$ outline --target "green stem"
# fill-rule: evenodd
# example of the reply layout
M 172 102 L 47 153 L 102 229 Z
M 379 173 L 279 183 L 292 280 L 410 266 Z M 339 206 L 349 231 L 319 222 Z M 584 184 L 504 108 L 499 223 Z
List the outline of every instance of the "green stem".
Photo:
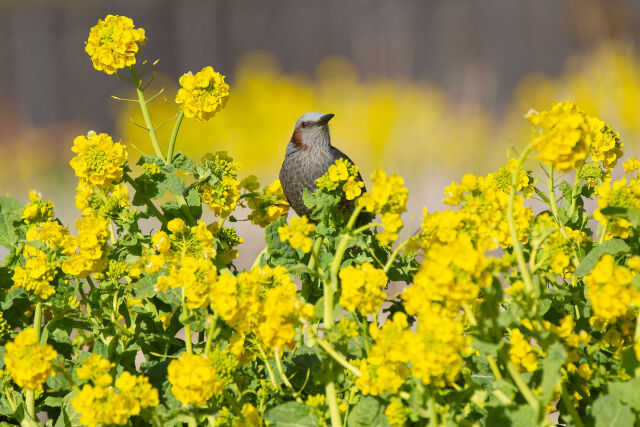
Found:
M 319 259 L 319 252 L 323 243 L 323 237 L 319 237 L 315 240 L 314 245 L 311 254 L 311 256 L 308 265 L 309 269 L 313 270 L 316 266 L 316 265 L 320 266 Z
M 147 207 L 148 211 L 154 215 L 164 226 L 168 222 L 164 216 L 153 203 L 151 200 L 143 195 L 144 194 L 139 188 L 131 176 L 127 173 L 125 173 L 124 176 L 125 181 L 130 184 L 133 189 L 134 189 L 136 193 L 143 197 L 144 202 Z
M 184 117 L 184 112 L 180 111 L 173 129 L 169 144 L 167 155 L 167 163 L 171 163 L 173 159 L 175 143 L 176 143 L 177 137 L 182 121 Z
M 297 392 L 289 380 L 286 376 L 280 359 L 279 349 L 276 347 L 274 351 L 275 355 L 276 366 L 281 377 L 284 383 L 293 393 L 293 395 L 298 402 L 302 403 L 302 399 L 299 396 L 299 392 Z
M 342 423 L 338 404 L 337 399 L 337 395 L 334 381 L 332 377 L 329 377 L 325 385 L 326 396 L 329 404 L 330 413 L 331 417 L 331 423 L 332 427 L 342 427 Z
M 561 398 L 565 407 L 565 408 L 570 415 L 571 416 L 571 420 L 576 427 L 583 427 L 583 423 L 573 404 L 573 401 L 566 388 L 566 386 L 563 381 L 561 384 Z
M 217 311 L 216 311 L 207 330 L 206 337 L 206 341 L 207 339 L 205 346 L 204 354 L 208 357 L 210 353 L 213 340 L 215 339 L 214 335 L 216 328 L 218 318 L 218 314 Z
M 407 240 L 398 246 L 391 255 L 388 260 L 384 267 L 384 270 L 385 274 L 386 274 L 392 265 L 394 260 L 395 260 L 400 251 L 405 247 L 406 247 L 409 242 L 408 238 Z
M 511 189 L 509 199 L 507 218 L 513 245 L 513 249 L 518 263 L 526 290 L 528 295 L 533 295 L 533 282 L 524 257 L 521 245 L 519 241 L 513 214 L 516 189 L 518 181 L 518 175 L 524 161 L 532 148 L 530 143 L 525 149 L 518 160 L 516 167 L 513 173 Z M 534 311 L 536 308 L 535 303 L 532 307 Z
M 254 342 L 264 362 L 265 366 L 267 370 L 272 384 L 275 389 L 279 390 L 280 388 L 277 383 L 273 370 L 268 362 L 268 358 L 262 346 L 258 340 L 256 339 Z
M 537 418 L 539 411 L 539 403 L 528 386 L 524 381 L 519 373 L 511 361 L 507 361 L 505 365 L 513 381 L 525 399 L 533 409 Z
M 156 155 L 164 162 L 167 163 L 164 157 L 157 138 L 156 132 L 151 120 L 146 101 L 141 84 L 141 81 L 136 72 L 135 67 L 131 66 L 130 68 L 135 86 L 142 115 L 149 134 L 150 139 Z
M 438 421 L 436 408 L 435 401 L 432 391 L 428 391 L 428 406 L 430 414 L 429 425 L 431 427 L 436 427 L 439 425 Z
M 188 319 L 189 312 L 186 303 L 184 292 L 184 287 L 182 290 L 182 305 L 183 315 L 185 318 L 184 326 L 185 334 L 185 342 L 186 350 L 189 354 L 193 354 L 192 345 L 192 336 L 191 325 Z
M 192 214 L 188 205 L 183 195 L 176 195 L 176 199 L 178 204 L 180 208 L 187 218 L 189 225 L 193 226 L 196 225 L 196 221 Z
M 36 340 L 39 342 L 41 337 L 42 321 L 42 302 L 37 302 L 36 304 L 33 323 L 34 327 Z M 30 390 L 26 390 L 26 404 L 27 414 L 34 420 L 36 419 L 35 412 L 35 395 L 34 391 Z
M 577 191 L 582 181 L 580 177 L 581 172 L 584 165 L 584 160 L 577 170 L 574 179 L 574 184 L 572 188 L 571 200 L 571 204 L 569 213 L 568 217 L 571 218 L 575 211 L 577 197 L 576 196 Z
M 320 338 L 316 338 L 315 340 L 318 345 L 328 354 L 341 365 L 346 369 L 353 373 L 357 377 L 361 377 L 362 375 L 358 368 L 349 363 L 344 356 L 331 347 L 331 345 L 326 341 Z
M 548 179 L 548 186 L 550 205 L 553 215 L 557 224 L 558 224 L 559 230 L 563 237 L 571 243 L 574 265 L 579 265 L 579 260 L 575 251 L 573 243 L 567 234 L 564 225 L 560 219 L 555 193 L 554 180 L 554 171 L 553 166 L 549 166 Z

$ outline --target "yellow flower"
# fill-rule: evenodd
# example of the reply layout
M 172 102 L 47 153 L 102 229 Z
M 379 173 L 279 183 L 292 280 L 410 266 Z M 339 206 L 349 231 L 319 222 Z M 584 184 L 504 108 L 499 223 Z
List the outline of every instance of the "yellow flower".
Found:
M 163 231 L 159 231 L 152 236 L 152 244 L 155 250 L 160 253 L 164 253 L 168 252 L 171 248 L 171 243 L 167 234 Z
M 248 217 L 252 223 L 264 227 L 281 217 L 287 214 L 290 207 L 283 192 L 281 184 L 279 180 L 275 180 L 262 190 L 262 194 L 248 195 L 248 200 L 247 205 L 252 211 Z
M 111 137 L 105 133 L 98 134 L 92 131 L 88 133 L 86 137 L 82 135 L 75 138 L 72 151 L 78 155 L 70 161 L 70 164 L 79 178 L 86 181 L 91 184 L 105 189 L 113 183 L 117 183 L 122 179 L 123 173 L 123 166 L 128 156 L 127 152 L 124 146 L 119 143 L 114 143 Z
M 329 167 L 328 171 L 329 177 L 333 182 L 337 182 L 345 180 L 349 177 L 349 173 L 347 167 L 346 161 L 343 159 L 339 159 L 335 164 Z
M 29 190 L 29 204 L 26 205 L 22 217 L 23 220 L 26 224 L 48 222 L 53 221 L 54 215 L 54 204 L 50 201 L 41 201 L 41 195 L 34 190 Z
M 594 213 L 594 217 L 600 222 L 602 226 L 606 226 L 605 240 L 615 237 L 628 238 L 631 224 L 627 219 L 613 216 L 603 215 L 601 212 L 604 208 L 609 207 L 632 208 L 636 209 L 640 208 L 640 182 L 634 180 L 628 185 L 626 178 L 623 178 L 610 184 L 606 183 L 597 187 L 597 193 L 599 197 L 597 198 L 598 208 Z
M 393 399 L 388 405 L 385 410 L 385 414 L 389 423 L 393 427 L 400 427 L 404 426 L 406 421 L 410 414 L 410 410 L 408 407 L 404 406 L 401 400 Z
M 362 189 L 365 185 L 364 182 L 353 177 L 349 177 L 346 182 L 343 186 L 343 190 L 345 194 L 347 200 L 352 200 L 361 195 L 362 193 Z
M 544 111 L 540 113 L 533 111 L 529 112 L 526 117 L 539 131 L 533 141 L 533 147 L 541 152 L 537 158 L 550 165 L 560 172 L 568 172 L 576 168 L 590 155 L 594 161 L 599 161 L 608 170 L 612 169 L 622 154 L 621 148 L 622 144 L 617 133 L 613 132 L 610 127 L 600 120 L 596 118 L 588 116 L 571 101 L 553 104 L 551 111 Z
M 168 230 L 175 234 L 178 234 L 183 232 L 186 230 L 186 226 L 185 221 L 179 218 L 175 218 L 168 222 L 167 227 Z
M 406 211 L 406 205 L 408 198 L 408 190 L 404 186 L 404 182 L 403 178 L 395 174 L 389 177 L 382 170 L 376 169 L 373 173 L 371 178 L 374 184 L 374 186 L 371 191 L 362 195 L 359 200 L 359 204 L 366 210 L 373 213 L 394 213 L 399 214 Z
M 258 427 L 262 426 L 262 420 L 257 410 L 253 405 L 249 403 L 245 403 L 243 406 L 241 411 L 242 417 L 238 417 L 234 419 L 233 423 L 233 427 Z
M 113 380 L 110 374 L 111 370 L 114 366 L 114 364 L 97 354 L 92 354 L 91 356 L 82 362 L 81 366 L 78 367 L 76 372 L 79 378 L 83 380 L 91 380 L 96 386 L 106 387 L 110 385 Z
M 384 213 L 380 215 L 384 230 L 376 234 L 376 238 L 381 245 L 388 245 L 392 243 L 398 239 L 399 233 L 403 226 L 402 220 L 399 214 L 395 213 Z
M 197 185 L 197 188 L 203 202 L 206 203 L 216 216 L 223 218 L 229 216 L 235 208 L 240 195 L 239 191 L 240 187 L 240 181 L 230 176 L 224 176 L 222 179 L 217 181 L 213 186 L 208 184 Z
M 616 265 L 614 257 L 609 254 L 605 254 L 595 265 L 590 273 L 584 278 L 587 286 L 587 295 L 591 303 L 594 314 L 603 319 L 608 321 L 612 321 L 627 314 L 635 307 L 640 306 L 640 293 L 632 283 L 633 274 L 628 268 Z
M 99 20 L 97 25 L 91 28 L 90 34 L 86 44 L 86 52 L 90 55 L 95 69 L 109 74 L 113 74 L 119 69 L 136 64 L 136 55 L 139 49 L 138 44 L 143 47 L 146 42 L 145 30 L 141 28 L 136 29 L 131 19 L 127 17 L 114 15 L 107 15 L 104 20 Z
M 528 339 L 526 339 L 519 329 L 512 329 L 511 333 L 509 354 L 511 359 L 518 370 L 521 372 L 527 371 L 532 372 L 537 369 L 538 360 L 535 347 L 530 344 Z
M 640 161 L 639 159 L 635 157 L 631 157 L 623 163 L 623 168 L 626 174 L 631 174 L 640 170 Z
M 229 87 L 223 79 L 226 77 L 215 71 L 211 66 L 207 66 L 194 75 L 190 72 L 182 76 L 179 80 L 181 87 L 177 93 L 175 101 L 183 111 L 186 117 L 191 118 L 197 117 L 200 120 L 207 120 L 212 117 L 225 106 L 229 95 Z
M 171 384 L 171 392 L 177 399 L 185 405 L 191 404 L 197 407 L 202 406 L 215 394 L 221 393 L 223 389 L 222 385 L 218 380 L 216 370 L 209 359 L 204 356 L 191 354 L 187 353 L 183 353 L 179 359 L 175 359 L 170 362 L 168 366 L 168 379 Z
M 70 246 L 66 250 L 73 255 L 64 261 L 61 267 L 65 273 L 83 278 L 93 272 L 99 272 L 103 270 L 107 264 L 108 242 L 110 234 L 108 226 L 109 222 L 105 219 L 93 216 L 88 216 L 77 221 L 78 235 L 76 241 L 70 241 Z
M 282 242 L 288 241 L 293 248 L 302 248 L 303 252 L 308 253 L 311 249 L 313 242 L 309 236 L 315 229 L 315 224 L 309 224 L 306 216 L 291 219 L 289 223 L 282 226 L 278 227 L 278 233 Z
M 377 313 L 384 302 L 386 295 L 383 291 L 388 281 L 387 277 L 383 270 L 377 269 L 370 263 L 366 262 L 355 267 L 349 266 L 342 269 L 339 274 L 342 288 L 342 292 L 340 300 L 340 304 L 351 311 L 357 310 L 365 316 Z
M 50 263 L 45 253 L 29 245 L 25 245 L 23 253 L 27 260 L 24 267 L 20 266 L 15 267 L 12 279 L 14 283 L 12 288 L 22 288 L 43 299 L 47 299 L 55 293 L 55 289 L 51 284 L 55 277 L 57 272 L 56 266 Z
M 14 341 L 6 344 L 6 353 L 3 358 L 8 371 L 17 385 L 26 390 L 34 391 L 43 385 L 47 378 L 53 374 L 51 361 L 57 357 L 57 353 L 52 346 L 47 344 L 41 345 L 36 338 L 35 330 L 31 327 L 20 332 Z

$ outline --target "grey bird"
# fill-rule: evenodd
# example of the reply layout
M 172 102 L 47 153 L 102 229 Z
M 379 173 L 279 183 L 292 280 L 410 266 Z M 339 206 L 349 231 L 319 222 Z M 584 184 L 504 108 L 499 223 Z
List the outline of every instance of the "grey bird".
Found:
M 334 164 L 338 159 L 342 158 L 353 164 L 352 160 L 345 154 L 331 144 L 328 122 L 333 118 L 335 114 L 324 114 L 316 112 L 303 114 L 296 122 L 293 134 L 286 148 L 286 154 L 279 175 L 284 194 L 292 208 L 299 216 L 310 215 L 312 211 L 303 204 L 303 190 L 307 189 L 312 194 L 316 189 L 315 181 L 327 172 L 330 166 Z M 341 208 L 353 209 L 354 203 L 345 199 L 341 204 Z M 346 202 L 350 206 L 344 206 Z M 360 174 L 358 179 L 362 180 Z

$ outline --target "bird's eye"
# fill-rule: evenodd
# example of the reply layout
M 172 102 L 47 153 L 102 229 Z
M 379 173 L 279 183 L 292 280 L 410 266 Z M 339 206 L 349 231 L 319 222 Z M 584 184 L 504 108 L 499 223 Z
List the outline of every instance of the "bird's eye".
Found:
M 307 126 L 307 122 L 302 122 L 301 125 L 302 128 L 306 128 Z

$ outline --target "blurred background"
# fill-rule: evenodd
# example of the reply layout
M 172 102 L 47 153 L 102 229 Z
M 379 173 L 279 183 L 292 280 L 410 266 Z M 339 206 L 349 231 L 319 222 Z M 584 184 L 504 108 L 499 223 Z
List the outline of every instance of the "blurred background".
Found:
M 0 191 L 26 202 L 28 189 L 34 188 L 56 203 L 59 214 L 71 224 L 77 215 L 73 203 L 76 181 L 68 164 L 73 137 L 91 130 L 109 133 L 127 145 L 133 164 L 141 151 L 152 152 L 146 133 L 130 122 L 140 118 L 135 105 L 110 99 L 110 95 L 131 96 L 133 85 L 94 70 L 83 46 L 91 27 L 108 13 L 130 16 L 137 27 L 145 28 L 148 39 L 138 58 L 156 60 L 159 74 L 148 94 L 165 86 L 166 101 L 159 96 L 150 107 L 154 123 L 159 124 L 174 115 L 172 107 L 179 75 L 210 65 L 226 76 L 232 92 L 226 108 L 208 123 L 185 119 L 177 148 L 196 159 L 210 151 L 227 150 L 242 163 L 245 175 L 256 174 L 265 185 L 276 178 L 296 119 L 308 110 L 337 114 L 331 123 L 332 141 L 358 164 L 366 178 L 375 167 L 403 175 L 410 190 L 410 212 L 419 220 L 424 205 L 431 211 L 440 208 L 443 188 L 466 173 L 485 174 L 496 169 L 528 142 L 532 130 L 523 117 L 529 108 L 548 109 L 553 101 L 575 100 L 588 114 L 597 115 L 621 134 L 626 155 L 640 155 L 640 5 L 637 0 L 546 0 L 524 1 L 502 0 L 351 0 L 261 0 L 13 1 L 0 1 Z M 165 146 L 171 129 L 169 125 L 159 131 Z M 261 236 L 259 228 L 243 230 L 243 234 Z

